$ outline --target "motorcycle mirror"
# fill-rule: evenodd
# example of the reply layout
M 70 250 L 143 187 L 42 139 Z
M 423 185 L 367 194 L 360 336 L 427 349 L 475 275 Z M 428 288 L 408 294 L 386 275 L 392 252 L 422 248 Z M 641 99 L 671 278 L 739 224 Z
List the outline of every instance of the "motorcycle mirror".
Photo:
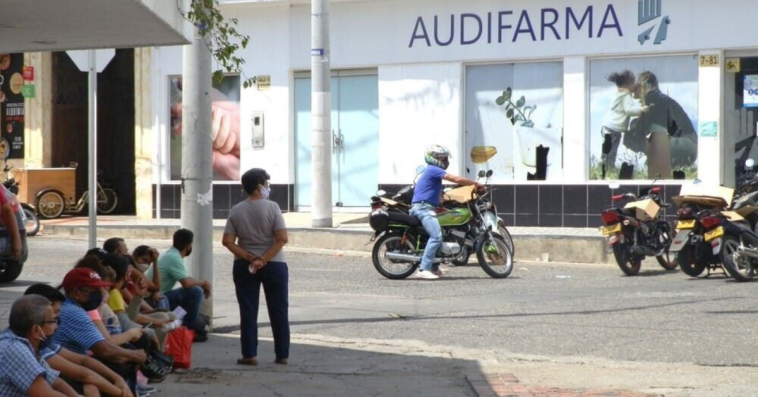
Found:
M 481 178 L 485 177 L 485 175 L 486 175 L 484 170 L 480 170 L 478 173 L 478 177 Z
M 755 160 L 751 158 L 750 158 L 745 161 L 745 168 L 749 170 L 751 170 L 754 168 L 755 164 Z
M 386 191 L 382 190 L 378 190 L 376 193 L 376 196 L 381 196 L 379 197 L 386 195 Z
M 487 179 L 488 178 L 492 176 L 494 172 L 492 171 L 494 170 L 488 170 L 486 174 Z
M 620 183 L 616 182 L 612 183 L 611 182 L 608 186 L 610 189 L 615 190 L 620 188 Z

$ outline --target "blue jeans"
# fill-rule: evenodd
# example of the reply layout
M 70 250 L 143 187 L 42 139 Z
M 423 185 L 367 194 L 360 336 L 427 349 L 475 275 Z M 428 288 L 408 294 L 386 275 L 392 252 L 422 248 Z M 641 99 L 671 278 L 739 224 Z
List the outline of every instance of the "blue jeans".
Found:
M 289 359 L 290 337 L 290 330 L 288 318 L 288 268 L 285 262 L 270 262 L 254 274 L 249 273 L 249 261 L 238 259 L 234 261 L 233 278 L 240 312 L 241 328 L 241 347 L 243 359 L 257 357 L 258 339 L 258 324 L 257 320 L 260 300 L 260 287 L 263 286 L 274 342 L 275 355 L 277 359 Z
M 197 319 L 204 294 L 203 290 L 200 286 L 195 286 L 190 288 L 178 288 L 170 291 L 164 295 L 168 301 L 171 310 L 174 310 L 177 306 L 181 306 L 187 313 L 183 319 L 183 325 L 189 329 L 194 329 L 196 319 Z
M 436 213 L 436 208 L 428 204 L 417 203 L 412 205 L 410 214 L 418 219 L 422 224 L 429 237 L 422 258 L 420 269 L 424 271 L 433 271 L 433 262 L 442 243 L 442 231 Z

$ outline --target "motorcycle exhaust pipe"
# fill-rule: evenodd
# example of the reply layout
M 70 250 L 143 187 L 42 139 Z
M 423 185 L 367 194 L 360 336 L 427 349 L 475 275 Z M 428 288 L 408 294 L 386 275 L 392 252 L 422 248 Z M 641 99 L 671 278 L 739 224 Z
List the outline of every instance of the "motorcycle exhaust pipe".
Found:
M 387 252 L 385 255 L 386 258 L 392 260 L 406 262 L 421 262 L 422 258 L 421 256 L 391 252 Z M 441 260 L 439 258 L 435 258 L 433 263 L 441 263 Z
M 758 259 L 758 250 L 753 249 L 744 247 L 745 246 L 741 246 L 737 248 L 737 252 L 741 255 L 742 255 L 746 256 L 752 259 Z

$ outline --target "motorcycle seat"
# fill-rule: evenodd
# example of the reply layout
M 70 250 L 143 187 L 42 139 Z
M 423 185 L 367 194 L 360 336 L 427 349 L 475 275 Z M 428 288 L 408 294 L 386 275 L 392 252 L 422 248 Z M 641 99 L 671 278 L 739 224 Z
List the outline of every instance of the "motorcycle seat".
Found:
M 422 225 L 417 218 L 411 215 L 403 213 L 397 212 L 389 212 L 388 214 L 391 221 L 404 224 L 411 226 L 417 227 Z

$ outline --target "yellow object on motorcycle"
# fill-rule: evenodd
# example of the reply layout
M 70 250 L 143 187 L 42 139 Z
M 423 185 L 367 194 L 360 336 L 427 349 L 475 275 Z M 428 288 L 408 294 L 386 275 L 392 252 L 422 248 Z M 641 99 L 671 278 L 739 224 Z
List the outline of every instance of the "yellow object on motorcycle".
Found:
M 651 199 L 646 199 L 644 200 L 640 200 L 628 203 L 623 209 L 635 209 L 635 218 L 642 220 L 656 219 L 660 206 Z
M 719 237 L 723 236 L 724 232 L 724 230 L 722 226 L 720 226 L 715 229 L 706 233 L 705 232 L 704 239 L 707 243 Z
M 681 220 L 677 221 L 677 223 L 676 228 L 681 230 L 688 229 L 693 229 L 696 223 L 696 220 L 692 219 L 694 220 Z
M 615 234 L 620 232 L 622 227 L 620 223 L 616 223 L 616 224 L 608 226 L 603 227 L 602 230 L 603 235 L 607 236 L 610 235 Z
M 444 199 L 447 201 L 455 201 L 459 203 L 464 204 L 472 200 L 475 186 L 469 185 L 471 186 L 465 186 L 453 189 L 449 191 L 444 194 Z

